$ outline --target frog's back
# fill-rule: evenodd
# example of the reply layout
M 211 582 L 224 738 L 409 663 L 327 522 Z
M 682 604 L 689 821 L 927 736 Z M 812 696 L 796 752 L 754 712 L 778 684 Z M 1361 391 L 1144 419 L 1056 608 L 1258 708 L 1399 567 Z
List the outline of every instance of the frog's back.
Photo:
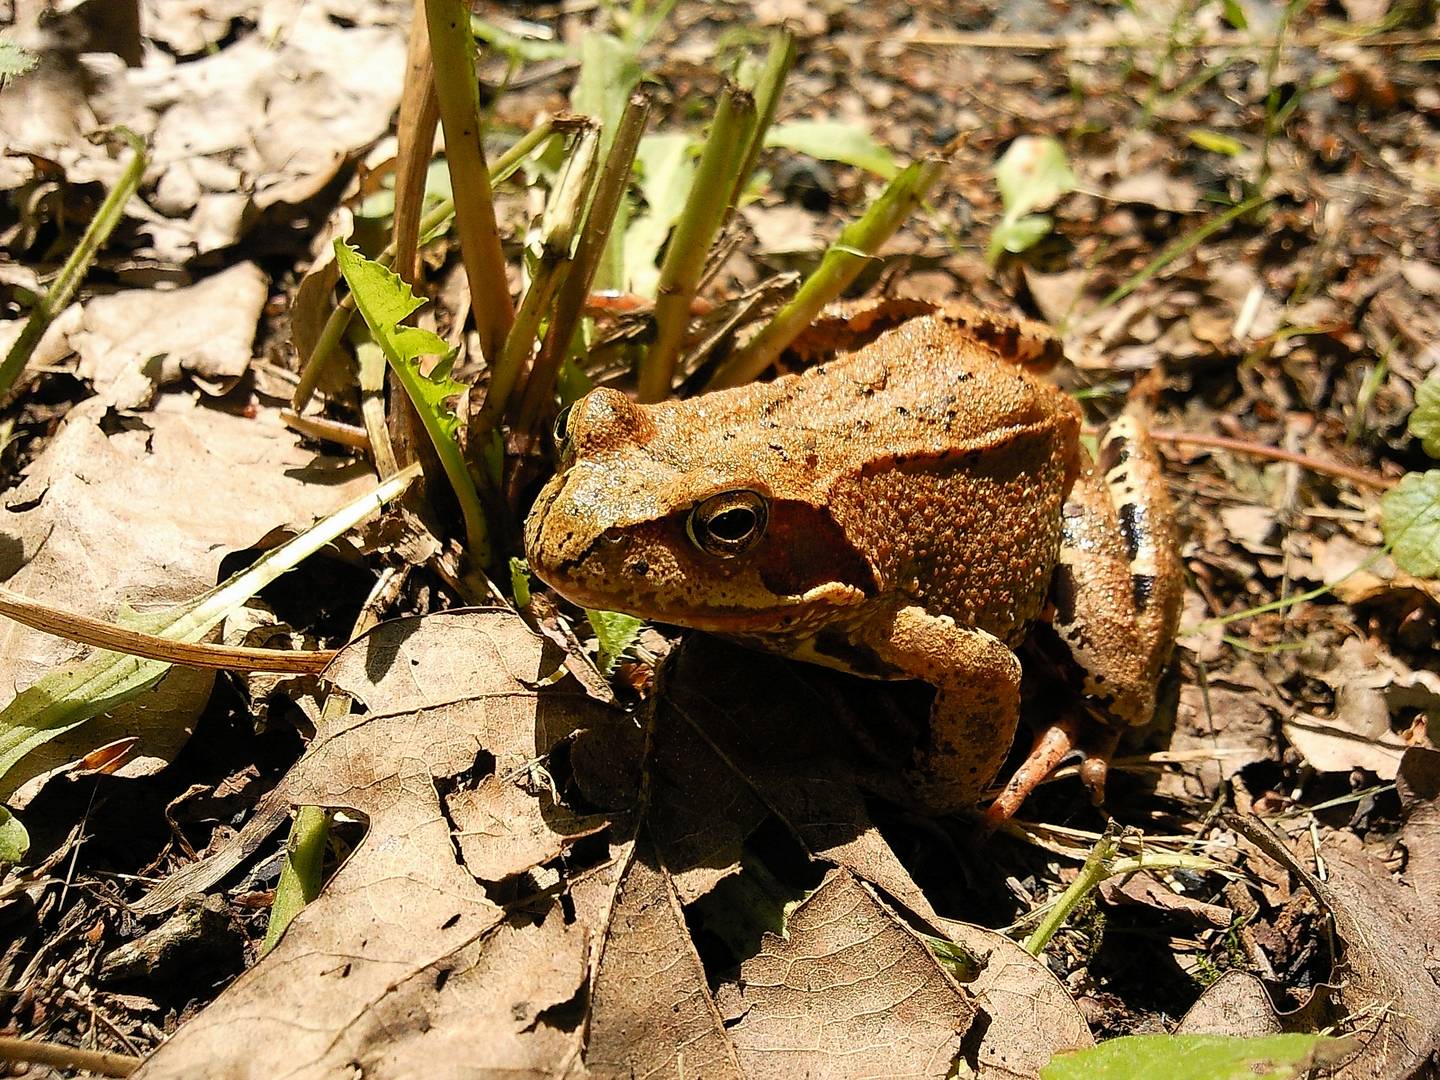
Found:
M 1062 503 L 1074 476 L 1078 452 L 1079 410 L 1068 396 L 933 316 L 905 322 L 854 354 L 801 375 L 762 409 L 762 424 L 809 434 L 814 470 L 810 475 L 840 527 L 875 569 L 881 589 L 1013 643 L 1020 639 L 1041 610 L 1059 545 Z

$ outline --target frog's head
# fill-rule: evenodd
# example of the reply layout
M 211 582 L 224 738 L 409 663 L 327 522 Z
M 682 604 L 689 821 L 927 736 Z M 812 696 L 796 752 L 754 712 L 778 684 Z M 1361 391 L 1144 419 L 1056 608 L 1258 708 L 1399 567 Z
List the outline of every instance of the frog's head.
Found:
M 740 436 L 727 420 L 726 392 L 651 406 L 636 405 L 618 391 L 599 388 L 577 403 L 557 422 L 561 470 L 542 490 L 525 524 L 525 547 L 534 573 L 570 600 L 587 607 L 625 611 L 654 620 L 731 633 L 783 632 L 827 621 L 838 607 L 857 603 L 876 592 L 875 575 L 867 560 L 850 544 L 819 493 L 810 491 L 805 469 L 775 439 Z

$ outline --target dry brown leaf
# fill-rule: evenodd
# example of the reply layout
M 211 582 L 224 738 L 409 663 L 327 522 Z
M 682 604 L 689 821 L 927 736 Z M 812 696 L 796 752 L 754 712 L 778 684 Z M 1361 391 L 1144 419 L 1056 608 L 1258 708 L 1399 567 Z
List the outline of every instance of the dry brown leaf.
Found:
M 340 0 L 307 3 L 284 0 L 245 11 L 257 23 L 224 47 L 180 64 L 160 49 L 147 50 L 141 68 L 74 60 L 62 51 L 47 57 L 38 71 L 15 81 L 0 101 L 0 124 L 12 153 L 33 152 L 57 161 L 70 184 L 100 180 L 110 187 L 123 164 L 108 148 L 87 142 L 89 135 L 121 123 L 150 140 L 153 182 L 126 209 L 151 244 L 137 252 L 172 265 L 232 245 L 271 205 L 300 203 L 323 189 L 346 163 L 386 132 L 400 93 L 405 51 L 402 21 L 408 22 L 408 9 L 381 8 L 388 25 L 359 25 Z M 28 182 L 31 170 L 23 157 L 0 158 L 0 191 Z
M 1344 772 L 1356 767 L 1368 769 L 1384 780 L 1393 780 L 1406 743 L 1391 727 L 1391 693 L 1399 681 L 1401 690 L 1426 697 L 1426 680 L 1413 677 L 1423 673 L 1438 684 L 1428 694 L 1432 703 L 1440 706 L 1440 681 L 1429 673 L 1410 672 L 1400 661 L 1374 643 L 1356 638 L 1347 639 L 1317 676 L 1335 689 L 1334 716 L 1324 719 L 1297 713 L 1285 719 L 1282 727 L 1286 737 L 1312 766 L 1322 771 Z
M 1308 869 L 1260 819 L 1228 815 L 1233 827 L 1294 875 L 1331 915 L 1338 941 L 1337 970 L 1332 980 L 1338 1016 L 1364 1043 L 1363 1048 L 1333 1075 L 1342 1080 L 1413 1077 L 1440 1052 L 1440 989 L 1432 944 L 1440 933 L 1440 907 L 1433 898 L 1393 880 L 1383 864 L 1334 835 L 1319 851 L 1325 867 L 1325 879 Z
M 1440 751 L 1416 747 L 1409 748 L 1402 759 L 1397 777 L 1397 788 L 1407 815 L 1402 837 L 1408 856 L 1404 878 L 1419 896 L 1429 898 L 1432 907 L 1440 913 Z
M 144 612 L 191 599 L 217 583 L 222 558 L 255 545 L 278 526 L 309 521 L 342 505 L 372 482 L 364 466 L 315 457 L 269 408 L 250 419 L 207 407 L 189 395 L 164 395 L 141 425 L 109 431 L 106 402 L 94 398 L 76 407 L 21 483 L 2 498 L 7 511 L 0 525 L 0 577 L 11 589 L 41 603 L 110 620 L 126 605 Z M 136 735 L 141 741 L 121 775 L 141 775 L 162 766 L 185 740 L 189 725 L 207 699 L 214 674 L 176 668 L 152 692 L 38 748 L 7 775 L 5 790 L 74 761 L 95 746 Z M 85 655 L 85 648 L 3 619 L 0 623 L 0 687 L 15 694 L 61 663 Z
M 946 920 L 942 926 L 945 935 L 976 957 L 982 967 L 974 978 L 962 983 L 975 999 L 984 1021 L 973 1026 L 965 1041 L 965 1058 L 985 1080 L 1031 1080 L 1056 1053 L 1094 1045 L 1094 1038 L 1076 1003 L 1053 972 L 1016 942 L 988 928 Z
M 737 1016 L 729 1030 L 745 1075 L 752 1078 L 844 1078 L 860 1076 L 945 1077 L 976 1011 L 968 996 L 941 968 L 919 938 L 893 917 L 864 885 L 840 869 L 790 914 L 785 938 L 766 934 L 759 954 L 743 963 L 735 988 Z
M 1245 971 L 1233 969 L 1226 972 L 1206 989 L 1186 1013 L 1177 1027 L 1175 1034 L 1207 1034 L 1252 1037 L 1280 1033 L 1284 1028 L 1267 992 L 1259 979 Z
M 157 390 L 191 374 L 202 388 L 214 394 L 226 394 L 249 366 L 254 338 L 268 294 L 268 276 L 253 263 L 239 263 L 192 286 L 173 290 L 137 289 L 97 297 L 85 304 L 80 328 L 70 336 L 70 344 L 79 357 L 78 374 L 91 382 L 98 396 L 119 409 L 133 409 L 148 405 Z
M 355 1063 L 370 1077 L 407 1076 L 426 1060 L 518 1075 L 787 1076 L 947 1076 L 977 1005 L 939 966 L 918 936 L 875 891 L 874 877 L 931 929 L 969 937 L 989 961 L 976 986 L 989 1018 L 964 1049 L 997 1077 L 1034 1077 L 1048 1050 L 1086 1044 L 1089 1036 L 1078 1012 L 1045 969 L 1008 941 L 940 920 L 867 818 L 826 713 L 790 665 L 704 638 L 679 649 L 642 724 L 579 693 L 572 682 L 545 686 L 563 655 L 507 611 L 457 611 L 383 625 L 342 652 L 326 675 L 357 702 L 354 713 L 322 731 L 281 788 L 291 802 L 350 808 L 370 824 L 355 854 L 290 928 L 280 945 L 154 1055 L 140 1076 L 265 1075 L 283 1065 L 295 1076 L 329 1076 Z M 686 900 L 729 873 L 753 829 L 777 816 L 814 855 L 843 865 L 790 914 L 785 937 L 768 935 L 718 994 L 693 941 Z

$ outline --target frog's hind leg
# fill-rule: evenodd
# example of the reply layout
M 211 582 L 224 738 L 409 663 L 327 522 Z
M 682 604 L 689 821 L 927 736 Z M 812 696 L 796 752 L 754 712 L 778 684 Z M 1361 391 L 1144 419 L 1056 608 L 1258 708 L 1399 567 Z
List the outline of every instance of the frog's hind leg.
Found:
M 937 688 L 926 738 L 916 750 L 905 777 L 918 802 L 927 810 L 937 814 L 972 808 L 998 771 L 1011 747 L 1018 721 L 1021 666 L 1015 655 L 1002 641 L 982 630 L 958 626 L 950 617 L 932 615 L 916 605 L 880 613 L 859 629 L 860 637 L 878 658 L 907 678 L 926 681 Z
M 1085 459 L 1063 510 L 1061 551 L 1052 582 L 1053 634 L 1067 665 L 1079 673 L 1082 711 L 1063 715 L 1039 733 L 1035 746 L 989 811 L 992 820 L 1006 819 L 1064 758 L 1077 751 L 1082 755 L 1081 776 L 1098 801 L 1102 799 L 1108 763 L 1124 727 L 1147 724 L 1154 714 L 1157 683 L 1172 651 L 1179 610 L 1183 578 L 1161 466 L 1154 446 L 1138 417 L 1128 411 L 1110 426 L 1100 444 L 1099 466 Z

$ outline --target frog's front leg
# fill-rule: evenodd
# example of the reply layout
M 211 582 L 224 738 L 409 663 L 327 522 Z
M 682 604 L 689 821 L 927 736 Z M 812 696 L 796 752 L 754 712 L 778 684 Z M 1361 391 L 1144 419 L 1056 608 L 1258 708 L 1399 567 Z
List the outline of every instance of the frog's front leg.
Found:
M 1183 588 L 1183 573 L 1159 457 L 1137 416 L 1127 412 L 1110 425 L 1101 443 L 1098 467 L 1086 457 L 1063 510 L 1061 551 L 1051 586 L 1053 641 L 1066 666 L 1077 669 L 1081 680 L 1079 711 L 1068 711 L 1038 733 L 1034 747 L 988 812 L 992 820 L 1008 818 L 1062 760 L 1077 749 L 1082 755 L 1081 776 L 1098 801 L 1102 800 L 1108 763 L 1124 727 L 1148 724 L 1154 714 L 1157 685 L 1173 648 Z
M 905 778 L 919 803 L 933 813 L 947 813 L 973 806 L 999 769 L 1013 741 L 1018 718 L 1021 666 L 1015 654 L 997 638 L 982 630 L 959 626 L 950 617 L 933 615 L 918 606 L 907 606 L 879 613 L 859 629 L 860 639 L 877 657 L 906 676 L 936 686 L 937 694 L 931 712 L 927 737 L 916 750 Z

